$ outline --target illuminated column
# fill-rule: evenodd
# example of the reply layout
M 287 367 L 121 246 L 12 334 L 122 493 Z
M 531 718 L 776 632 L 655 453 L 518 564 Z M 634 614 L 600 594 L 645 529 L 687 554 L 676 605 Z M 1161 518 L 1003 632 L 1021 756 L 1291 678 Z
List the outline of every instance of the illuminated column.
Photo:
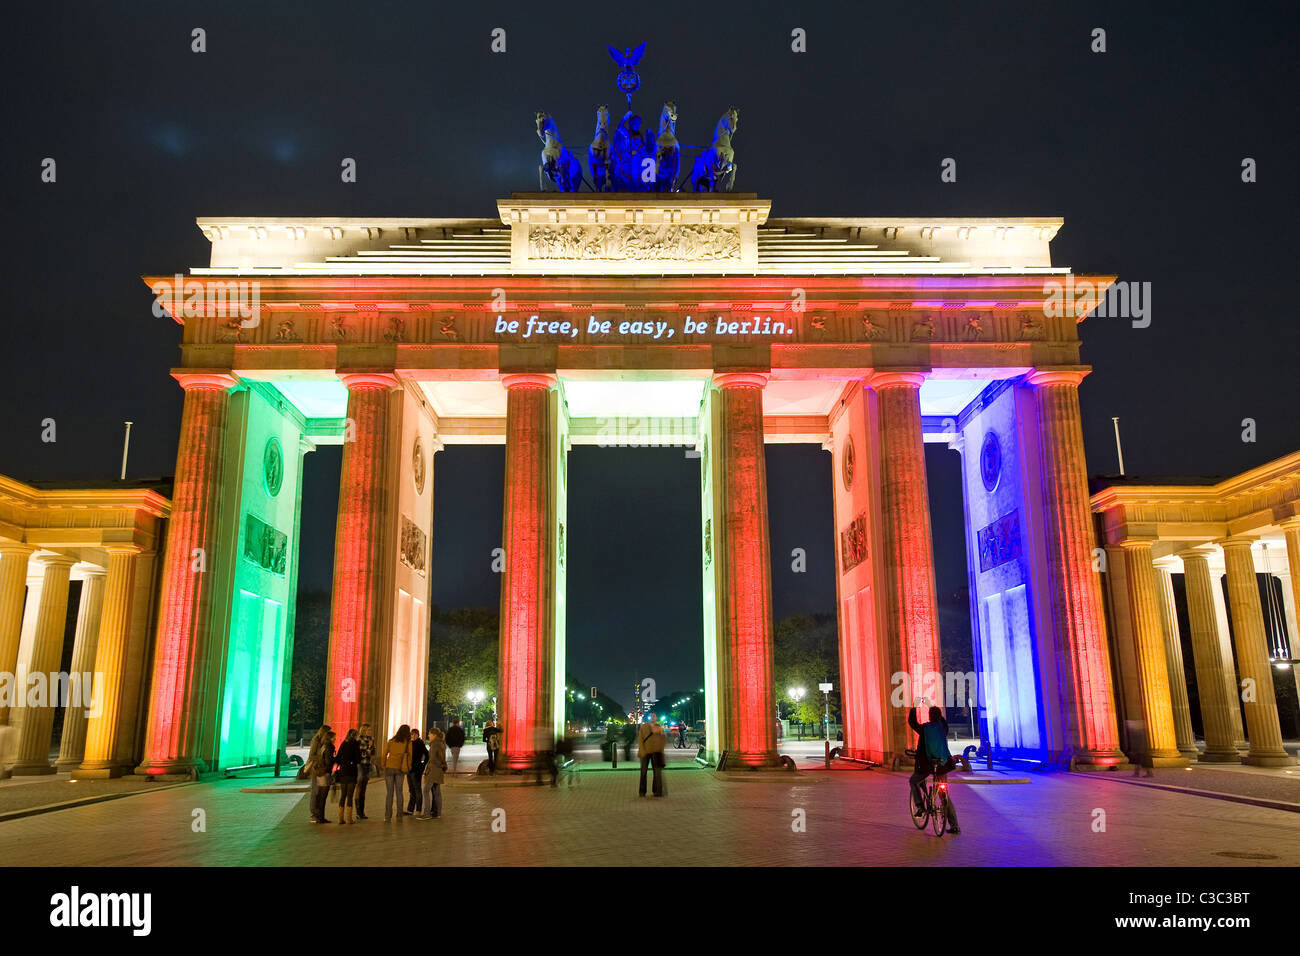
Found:
M 1232 537 L 1219 542 L 1225 555 L 1230 610 L 1238 667 L 1242 678 L 1249 750 L 1242 762 L 1263 766 L 1286 766 L 1294 762 L 1283 746 L 1254 563 L 1251 548 L 1252 538 Z
M 121 705 L 126 674 L 127 649 L 130 638 L 137 557 L 141 549 L 137 546 L 111 545 L 106 548 L 108 561 L 94 662 L 95 682 L 95 706 L 86 728 L 84 753 L 81 764 L 72 774 L 78 779 L 117 777 L 125 770 L 117 755 L 120 728 L 123 723 L 134 719 L 135 714 L 123 713 Z
M 39 559 L 43 565 L 43 575 L 33 638 L 26 652 L 28 658 L 20 664 L 21 685 L 31 675 L 42 674 L 48 682 L 45 700 L 36 702 L 45 706 L 31 706 L 33 701 L 28 700 L 17 714 L 15 759 L 12 775 L 38 775 L 56 772 L 49 761 L 49 750 L 59 687 L 58 681 L 49 681 L 49 675 L 58 673 L 61 661 L 66 620 L 71 567 L 77 559 L 63 555 L 49 555 Z M 19 693 L 28 691 L 26 685 L 14 688 Z
M 1239 755 L 1234 743 L 1234 731 L 1230 712 L 1236 708 L 1236 701 L 1229 696 L 1214 596 L 1214 586 L 1207 559 L 1215 553 L 1213 548 L 1201 547 L 1182 552 L 1188 606 L 1189 628 L 1206 749 L 1199 759 L 1205 762 L 1239 762 Z
M 557 404 L 552 392 L 557 380 L 553 374 L 507 374 L 501 377 L 507 393 L 505 485 L 503 508 L 504 569 L 501 582 L 498 713 L 503 736 L 500 758 L 508 768 L 519 769 L 530 764 L 539 734 L 554 738 L 556 658 L 555 625 L 555 515 L 557 490 L 552 456 L 557 435 Z
M 206 770 L 198 751 L 210 650 L 213 579 L 221 472 L 230 388 L 238 383 L 231 375 L 220 373 L 175 373 L 185 395 L 164 564 L 161 581 L 159 615 L 155 641 L 143 762 L 136 771 L 143 774 L 188 776 Z
M 1100 581 L 1091 556 L 1096 545 L 1091 516 L 1077 387 L 1087 371 L 1079 369 L 1035 371 L 1025 380 L 1034 390 L 1039 432 L 1038 439 L 1043 502 L 1043 523 L 1048 573 L 1047 592 L 1054 632 L 1056 674 L 1042 674 L 1043 681 L 1057 680 L 1064 724 L 1064 739 L 1051 744 L 1060 758 L 1086 764 L 1114 764 L 1125 760 L 1119 746 L 1107 639 L 1102 611 Z
M 1175 557 L 1164 557 L 1153 561 L 1163 626 L 1165 656 L 1177 749 L 1181 755 L 1191 761 L 1197 759 L 1198 754 L 1190 717 L 1190 706 L 1171 570 L 1179 564 Z
M 97 568 L 87 571 L 82 584 L 70 670 L 70 689 L 74 679 L 78 693 L 71 694 L 65 708 L 59 755 L 55 766 L 58 772 L 71 771 L 81 763 L 85 747 L 88 713 L 91 709 L 91 692 L 100 693 L 94 675 L 97 644 L 106 575 L 105 570 Z
M 928 675 L 941 674 L 932 543 L 926 471 L 918 391 L 926 376 L 920 373 L 884 373 L 873 376 L 869 383 L 878 399 L 883 543 L 884 600 L 887 611 L 888 672 L 886 679 L 891 692 L 896 685 L 894 675 L 905 672 L 910 676 L 910 691 L 902 707 L 888 706 L 884 740 L 887 758 L 902 757 L 907 746 L 907 710 L 918 696 L 939 697 L 935 702 L 942 706 L 942 686 L 934 688 Z
M 719 616 L 717 681 L 721 706 L 719 746 L 727 750 L 727 767 L 767 767 L 780 765 L 776 747 L 773 629 L 766 477 L 762 403 L 767 374 L 751 372 L 726 372 L 713 375 L 719 411 L 713 445 L 721 508 L 715 514 L 713 547 L 720 576 L 716 588 Z
M 1297 608 L 1300 604 L 1300 517 L 1292 517 L 1280 522 L 1285 538 L 1288 570 L 1285 575 L 1281 575 L 1288 632 L 1290 657 L 1294 659 L 1300 656 L 1300 629 L 1297 625 Z M 1293 664 L 1291 670 L 1300 697 L 1300 665 Z
M 393 732 L 386 728 L 391 647 L 391 548 L 391 494 L 386 481 L 390 453 L 391 395 L 398 382 L 392 374 L 347 374 L 340 376 L 349 391 L 347 429 L 344 440 L 336 530 L 325 721 L 344 731 L 370 720 L 380 735 Z
M 1188 760 L 1179 754 L 1170 695 L 1169 674 L 1166 656 L 1164 626 L 1158 593 L 1150 540 L 1128 538 L 1122 542 L 1127 585 L 1142 703 L 1146 752 L 1138 756 L 1153 767 L 1187 766 Z
M 10 681 L 16 676 L 24 609 L 28 560 L 34 549 L 26 545 L 5 542 L 0 544 L 0 675 L 9 675 Z M 0 703 L 0 727 L 9 724 L 10 709 L 6 697 Z
M 1221 549 L 1206 547 L 1206 553 L 1211 559 L 1209 570 L 1212 585 L 1211 594 L 1214 607 L 1220 644 L 1220 658 L 1223 663 L 1222 673 L 1226 699 L 1234 703 L 1229 709 L 1229 718 L 1233 732 L 1234 745 L 1239 754 L 1244 754 L 1247 748 L 1235 659 L 1225 593 L 1226 577 Z

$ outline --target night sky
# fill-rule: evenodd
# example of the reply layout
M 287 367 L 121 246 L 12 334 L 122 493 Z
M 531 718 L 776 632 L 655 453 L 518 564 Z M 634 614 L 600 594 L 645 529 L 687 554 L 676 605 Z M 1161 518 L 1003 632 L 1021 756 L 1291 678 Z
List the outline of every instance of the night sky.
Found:
M 1129 474 L 1232 474 L 1299 448 L 1296 309 L 1270 292 L 1295 274 L 1297 32 L 1289 6 L 1082 4 L 816 4 L 813 12 L 785 3 L 564 6 L 536 4 L 169 3 L 53 3 L 6 10 L 2 250 L 8 290 L 0 397 L 0 472 L 22 479 L 116 478 L 123 420 L 132 419 L 131 476 L 171 475 L 183 393 L 166 373 L 178 360 L 179 326 L 153 316 L 142 276 L 206 264 L 208 248 L 195 216 L 493 216 L 495 198 L 536 187 L 535 109 L 551 111 L 570 145 L 590 141 L 595 104 L 619 104 L 605 45 L 648 44 L 636 106 L 645 117 L 675 99 L 682 143 L 704 142 L 723 109 L 739 106 L 737 188 L 773 200 L 773 216 L 1064 216 L 1066 223 L 1052 247 L 1056 263 L 1152 284 L 1152 325 L 1142 330 L 1119 318 L 1084 323 L 1084 360 L 1097 368 L 1081 388 L 1090 471 L 1116 471 L 1110 416 L 1121 416 Z M 639 672 L 655 676 L 662 691 L 693 686 L 700 675 L 697 462 L 676 450 L 575 450 L 571 462 L 569 670 L 616 692 Z M 434 602 L 443 607 L 496 603 L 498 580 L 488 565 L 499 540 L 503 449 L 452 447 L 435 457 Z M 775 614 L 834 610 L 829 455 L 812 446 L 772 446 L 768 453 Z M 327 447 L 307 460 L 301 584 L 328 588 L 339 450 Z M 964 583 L 959 482 L 953 453 L 928 448 L 940 593 Z M 792 547 L 808 549 L 808 573 L 790 573 Z M 340 182 L 342 157 L 357 159 L 358 182 Z M 957 183 L 939 181 L 942 158 L 957 159 Z M 1242 158 L 1257 160 L 1258 183 L 1241 182 Z M 493 28 L 506 29 L 507 53 L 489 52 Z M 206 29 L 207 53 L 191 53 L 192 28 Z M 807 53 L 790 52 L 793 28 L 807 31 Z M 1105 28 L 1107 53 L 1090 52 L 1093 28 Z M 41 183 L 43 158 L 57 160 L 57 182 Z M 43 418 L 56 419 L 57 442 L 40 441 Z M 1242 441 L 1242 419 L 1256 420 L 1256 441 Z

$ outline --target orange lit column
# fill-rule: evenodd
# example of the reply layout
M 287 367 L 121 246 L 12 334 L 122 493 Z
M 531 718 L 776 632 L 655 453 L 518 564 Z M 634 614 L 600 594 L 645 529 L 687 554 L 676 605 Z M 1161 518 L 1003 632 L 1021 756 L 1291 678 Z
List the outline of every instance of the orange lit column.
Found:
M 24 681 L 32 675 L 42 674 L 48 677 L 59 672 L 65 632 L 71 568 L 76 558 L 64 555 L 48 555 L 40 559 L 43 570 L 35 627 L 25 661 L 21 663 L 15 693 L 31 693 Z M 19 709 L 15 723 L 17 744 L 12 772 L 13 776 L 50 774 L 56 771 L 48 759 L 59 684 L 51 681 L 46 687 L 47 698 L 35 707 L 30 699 Z
M 87 724 L 84 753 L 80 766 L 73 773 L 75 779 L 118 777 L 124 769 L 118 757 L 119 729 L 124 721 L 133 720 L 134 714 L 123 714 L 121 705 L 126 674 L 127 647 L 129 642 L 137 557 L 141 550 L 138 546 L 113 545 L 106 548 L 108 561 L 94 665 L 96 706 Z
M 887 623 L 885 658 L 890 699 L 886 711 L 885 736 L 886 762 L 903 756 L 908 741 L 907 712 L 916 698 L 927 695 L 942 707 L 942 675 L 936 688 L 934 675 L 941 675 L 934 568 L 926 470 L 918 390 L 926 377 L 920 372 L 887 372 L 872 376 L 870 386 L 877 395 L 880 452 L 883 549 L 881 564 Z M 902 699 L 898 699 L 899 674 L 909 674 Z
M 0 544 L 0 675 L 15 675 L 20 647 L 28 561 L 35 548 L 21 544 L 5 542 Z M 7 696 L 0 695 L 0 728 L 10 723 L 10 710 Z
M 210 652 L 213 573 L 229 389 L 238 383 L 232 375 L 221 373 L 174 373 L 185 392 L 167 544 L 164 560 L 143 761 L 135 772 L 153 775 L 191 775 L 207 769 L 198 750 Z
M 1143 711 L 1145 752 L 1138 755 L 1138 759 L 1153 767 L 1187 766 L 1188 760 L 1178 753 L 1164 641 L 1164 631 L 1150 540 L 1127 538 L 1122 543 Z
M 1191 762 L 1199 758 L 1191 722 L 1190 705 L 1171 571 L 1179 564 L 1177 557 L 1167 556 L 1153 561 L 1162 618 L 1167 672 L 1176 740 L 1179 753 Z
M 59 757 L 55 765 L 58 772 L 71 771 L 81 763 L 85 747 L 88 713 L 92 708 L 84 703 L 89 700 L 81 686 L 87 682 L 93 695 L 101 693 L 94 675 L 95 660 L 106 576 L 105 570 L 96 568 L 85 573 L 81 590 L 70 671 L 77 681 L 78 693 L 72 696 L 64 708 L 64 718 L 60 741 Z
M 767 375 L 754 372 L 726 372 L 713 375 L 718 412 L 713 444 L 721 509 L 715 513 L 713 535 L 718 571 L 715 599 L 718 607 L 717 674 L 719 704 L 719 748 L 727 750 L 727 766 L 767 767 L 780 765 L 776 747 L 773 630 L 768 519 L 762 400 Z
M 1240 757 L 1235 745 L 1235 732 L 1230 712 L 1236 708 L 1235 698 L 1228 693 L 1233 684 L 1225 680 L 1225 665 L 1220 637 L 1213 582 L 1208 565 L 1208 557 L 1216 553 L 1212 547 L 1198 547 L 1182 553 L 1188 609 L 1190 639 L 1197 682 L 1198 696 L 1206 747 L 1198 760 L 1206 762 L 1239 762 Z
M 503 736 L 500 762 L 514 770 L 529 766 L 539 737 L 553 738 L 555 702 L 555 556 L 556 486 L 552 456 L 557 434 L 557 408 L 551 392 L 557 381 L 554 375 L 541 373 L 503 374 L 502 380 L 507 392 L 505 480 L 503 510 L 502 543 L 505 554 L 501 585 L 498 717 Z
M 399 383 L 394 375 L 385 373 L 353 373 L 340 376 L 349 393 L 336 528 L 325 721 L 343 733 L 367 720 L 378 735 L 391 734 L 396 728 L 387 727 L 389 674 L 391 655 L 392 550 L 397 547 L 391 515 L 396 492 L 388 487 L 387 477 L 392 438 L 392 391 Z
M 1120 763 L 1125 758 L 1118 748 L 1118 733 L 1099 577 L 1093 565 L 1094 533 L 1091 516 L 1077 387 L 1088 370 L 1073 369 L 1033 371 L 1025 381 L 1034 389 L 1038 426 L 1038 446 L 1047 573 L 1046 597 L 1050 605 L 1055 672 L 1042 674 L 1043 681 L 1057 681 L 1052 696 L 1059 701 L 1060 713 L 1047 715 L 1046 725 L 1060 728 L 1049 735 L 1049 748 L 1057 760 L 1102 765 Z
M 1218 542 L 1224 552 L 1232 629 L 1238 669 L 1241 678 L 1249 748 L 1244 763 L 1262 766 L 1287 766 L 1294 762 L 1283 746 L 1258 588 L 1257 575 L 1251 550 L 1252 538 L 1232 537 Z

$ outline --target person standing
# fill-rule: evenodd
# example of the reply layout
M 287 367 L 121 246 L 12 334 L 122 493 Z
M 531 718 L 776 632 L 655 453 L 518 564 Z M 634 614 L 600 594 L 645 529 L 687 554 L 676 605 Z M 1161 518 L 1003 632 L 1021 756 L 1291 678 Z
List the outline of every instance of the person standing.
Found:
M 417 728 L 411 728 L 411 739 L 412 757 L 407 777 L 409 796 L 407 810 L 408 815 L 422 812 L 422 776 L 428 757 L 428 750 Z
M 451 773 L 457 773 L 460 751 L 465 742 L 466 736 L 460 720 L 456 719 L 445 735 L 445 744 L 451 754 Z
M 501 741 L 501 730 L 495 726 L 494 721 L 488 720 L 484 727 L 482 736 L 487 752 L 488 772 L 494 774 L 496 769 L 496 759 Z
M 433 728 L 428 731 L 427 747 L 428 755 L 422 778 L 422 794 L 423 812 L 417 819 L 426 820 L 442 816 L 442 785 L 445 781 L 446 763 L 446 746 L 443 732 L 437 728 Z
M 665 758 L 666 736 L 656 717 L 652 716 L 650 721 L 640 725 L 637 731 L 638 749 L 638 756 L 640 763 L 639 796 L 646 797 L 647 767 L 653 765 L 653 797 L 664 797 L 663 771 Z
M 355 798 L 356 819 L 366 820 L 365 809 L 365 801 L 368 783 L 373 771 L 373 765 L 375 754 L 375 742 L 369 723 L 362 723 L 359 730 L 357 739 L 359 751 L 359 757 Z
M 350 729 L 334 758 L 334 762 L 337 768 L 335 778 L 340 787 L 338 824 L 354 823 L 354 798 L 358 775 L 361 750 L 358 740 L 358 733 L 356 729 Z
M 410 769 L 412 757 L 411 732 L 409 725 L 402 724 L 392 739 L 387 742 L 382 762 L 385 777 L 386 793 L 385 822 L 391 822 L 395 804 L 398 818 L 405 814 L 401 805 L 401 783 Z
M 331 730 L 330 726 L 326 724 L 321 726 L 311 740 L 308 757 L 302 768 L 302 775 L 309 779 L 311 787 L 309 801 L 311 823 L 324 823 L 323 812 L 325 797 L 322 788 L 327 789 L 329 767 L 326 763 L 325 749 L 328 743 L 328 736 Z

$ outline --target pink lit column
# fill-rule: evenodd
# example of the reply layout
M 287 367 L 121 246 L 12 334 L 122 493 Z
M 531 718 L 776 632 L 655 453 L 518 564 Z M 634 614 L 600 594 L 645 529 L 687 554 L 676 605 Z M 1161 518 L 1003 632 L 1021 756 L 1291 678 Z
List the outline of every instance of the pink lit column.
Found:
M 508 768 L 520 769 L 530 764 L 539 734 L 553 739 L 556 648 L 555 643 L 555 611 L 554 540 L 556 489 L 551 457 L 557 429 L 551 391 L 557 381 L 553 375 L 540 373 L 503 374 L 502 381 L 507 391 L 506 450 L 502 545 L 505 555 L 500 607 L 498 717 L 503 736 L 500 760 Z
M 887 689 L 891 699 L 886 707 L 885 738 L 886 761 L 903 756 L 908 741 L 907 712 L 916 697 L 934 696 L 933 675 L 941 673 L 933 554 L 919 394 L 925 375 L 918 372 L 890 372 L 874 375 L 869 382 L 877 397 L 881 470 L 881 500 L 884 554 L 880 563 L 888 625 L 886 633 Z M 899 707 L 894 705 L 895 674 L 908 673 L 907 694 Z M 942 698 L 933 703 L 943 707 Z
M 1038 447 L 1048 579 L 1046 597 L 1050 604 L 1056 672 L 1042 674 L 1044 681 L 1056 681 L 1061 713 L 1053 716 L 1055 724 L 1063 721 L 1061 736 L 1049 744 L 1056 759 L 1103 765 L 1119 763 L 1125 759 L 1118 747 L 1118 733 L 1099 577 L 1092 560 L 1096 543 L 1091 516 L 1077 387 L 1088 370 L 1072 368 L 1032 372 L 1026 381 L 1034 390 L 1038 423 Z
M 228 389 L 237 384 L 235 377 L 222 373 L 175 373 L 185 394 L 166 550 L 164 561 L 143 762 L 136 773 L 186 775 L 206 770 L 198 748 L 211 640 L 210 625 L 219 491 L 229 394 Z
M 720 427 L 712 442 L 721 488 L 721 511 L 714 516 L 714 549 L 720 571 L 715 598 L 719 608 L 718 659 L 719 745 L 727 750 L 727 767 L 767 767 L 780 765 L 776 749 L 776 707 L 773 668 L 773 629 L 768 518 L 762 399 L 767 375 L 753 372 L 715 373 Z
M 395 375 L 383 373 L 354 373 L 339 376 L 348 389 L 348 418 L 345 430 L 336 531 L 325 720 L 341 733 L 368 721 L 377 736 L 390 734 L 397 728 L 387 727 L 389 672 L 391 657 L 391 552 L 397 545 L 392 539 L 390 515 L 396 490 L 389 488 L 387 478 L 390 453 L 391 393 L 399 385 Z

